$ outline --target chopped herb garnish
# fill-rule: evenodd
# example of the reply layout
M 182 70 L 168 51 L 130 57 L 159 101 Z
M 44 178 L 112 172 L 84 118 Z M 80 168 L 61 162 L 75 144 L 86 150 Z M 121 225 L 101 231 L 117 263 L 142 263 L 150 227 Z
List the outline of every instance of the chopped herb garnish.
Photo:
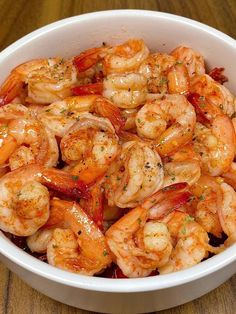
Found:
M 72 175 L 72 180 L 77 181 L 79 178 L 80 177 L 76 175 Z
M 199 198 L 201 201 L 204 200 L 205 200 L 204 194 L 203 196 L 202 194 Z
M 142 221 L 141 218 L 139 218 L 137 219 L 139 224 L 141 224 Z
M 103 252 L 103 256 L 107 256 L 108 254 L 108 253 L 105 249 Z

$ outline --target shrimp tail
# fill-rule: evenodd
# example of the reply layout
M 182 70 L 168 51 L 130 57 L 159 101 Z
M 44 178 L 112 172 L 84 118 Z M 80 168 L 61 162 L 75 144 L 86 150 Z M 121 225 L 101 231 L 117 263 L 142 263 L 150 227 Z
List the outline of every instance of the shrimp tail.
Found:
M 116 131 L 118 133 L 124 128 L 125 124 L 125 120 L 121 115 L 121 111 L 116 105 L 111 102 L 107 100 L 102 97 L 98 97 L 95 102 L 94 108 L 96 113 L 100 115 L 105 118 L 107 118 L 110 120 Z
M 20 79 L 20 78 L 17 74 L 13 74 L 9 76 L 3 84 L 0 89 L 0 107 L 5 105 L 11 102 L 14 98 L 18 96 L 22 89 L 24 84 Z
M 202 96 L 197 93 L 189 93 L 187 97 L 188 101 L 193 105 L 196 111 L 197 117 L 197 121 L 205 125 L 208 124 L 209 124 L 210 121 L 209 120 L 204 112 L 205 102 L 204 104 L 205 99 L 206 98 Z
M 97 83 L 82 85 L 71 88 L 71 90 L 73 94 L 74 95 L 78 96 L 93 95 L 102 95 L 103 93 L 103 83 L 99 82 Z
M 101 48 L 92 48 L 85 51 L 75 57 L 73 62 L 78 72 L 83 72 L 87 70 L 93 66 L 103 58 L 102 52 L 107 48 L 103 48 L 99 47 Z
M 85 198 L 83 199 L 88 199 L 91 197 L 88 186 L 76 176 L 71 175 L 68 173 L 61 170 L 53 169 L 47 169 L 43 171 L 41 178 L 41 183 L 48 187 L 50 189 L 54 191 L 59 192 L 65 195 L 74 199 Z
M 159 219 L 173 211 L 179 208 L 191 200 L 192 194 L 188 189 L 189 187 L 187 183 L 183 182 L 184 183 L 179 183 L 168 186 L 157 192 L 147 199 L 142 206 L 149 209 L 149 219 Z

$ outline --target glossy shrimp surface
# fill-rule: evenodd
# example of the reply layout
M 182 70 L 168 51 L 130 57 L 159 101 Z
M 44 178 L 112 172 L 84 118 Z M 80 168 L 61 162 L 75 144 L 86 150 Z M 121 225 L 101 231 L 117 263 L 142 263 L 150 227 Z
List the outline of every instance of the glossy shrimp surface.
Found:
M 105 41 L 100 47 L 89 47 L 83 51 L 78 45 L 78 54 L 69 58 L 57 57 L 28 60 L 12 69 L 0 87 L 0 229 L 15 241 L 26 241 L 26 250 L 53 266 L 67 271 L 90 276 L 139 278 L 178 271 L 191 267 L 220 252 L 236 242 L 236 117 L 236 99 L 232 91 L 222 85 L 230 79 L 223 74 L 224 69 L 218 65 L 208 72 L 210 55 L 206 58 L 197 47 L 179 46 L 167 51 L 163 45 L 160 49 L 154 49 L 158 41 L 150 49 L 142 38 L 131 38 L 122 43 L 117 40 L 115 45 Z

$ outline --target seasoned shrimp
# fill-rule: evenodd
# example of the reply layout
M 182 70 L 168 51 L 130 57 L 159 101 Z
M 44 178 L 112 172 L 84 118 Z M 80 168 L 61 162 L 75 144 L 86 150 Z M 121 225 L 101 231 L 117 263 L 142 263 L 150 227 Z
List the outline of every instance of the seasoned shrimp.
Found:
M 221 110 L 197 94 L 192 94 L 189 99 L 196 109 L 197 117 L 202 123 L 197 122 L 195 128 L 193 142 L 195 152 L 200 156 L 202 163 L 202 167 L 203 173 L 212 175 L 213 176 L 218 176 L 229 170 L 234 158 L 236 145 L 236 141 L 234 128 L 230 118 L 223 114 Z
M 147 80 L 145 76 L 141 74 L 137 73 L 126 73 L 124 74 L 112 74 L 105 77 L 102 83 L 88 84 L 74 87 L 72 90 L 75 95 L 81 95 L 100 94 L 114 102 L 118 107 L 126 109 L 131 109 L 135 108 L 144 103 L 147 97 Z
M 118 138 L 112 125 L 108 119 L 104 118 L 96 117 L 91 114 L 84 114 L 68 131 L 63 137 L 60 144 L 62 159 L 68 164 L 72 165 L 71 173 L 80 177 L 85 183 L 90 183 L 105 173 L 109 166 L 116 157 L 119 152 Z
M 112 164 L 107 173 L 105 179 L 105 194 L 110 206 L 116 205 L 121 208 L 137 206 L 143 199 L 161 188 L 163 181 L 163 168 L 161 159 L 157 152 L 148 144 L 134 141 L 131 141 L 124 144 L 121 153 L 118 157 Z
M 149 275 L 152 271 L 168 262 L 172 249 L 171 240 L 168 229 L 164 223 L 156 221 L 147 221 L 154 214 L 159 218 L 167 212 L 169 212 L 175 208 L 177 208 L 183 204 L 183 196 L 185 203 L 187 200 L 185 191 L 181 191 L 182 187 L 183 186 L 173 185 L 166 189 L 159 191 L 145 200 L 143 204 L 133 209 L 113 224 L 107 231 L 105 235 L 108 244 L 113 254 L 113 259 L 127 277 L 144 277 Z
M 142 75 L 138 73 L 130 73 L 126 74 L 120 75 L 115 74 L 107 76 L 103 83 L 103 96 L 109 99 L 117 105 L 118 107 L 128 109 L 136 108 L 145 102 L 147 95 L 147 79 Z
M 209 75 L 205 74 L 201 75 L 196 75 L 192 78 L 190 88 L 190 92 L 199 94 L 203 98 L 203 102 L 205 100 L 216 106 L 221 109 L 224 113 L 230 117 L 235 113 L 235 110 L 234 97 L 228 89 L 219 83 L 213 80 Z
M 22 166 L 27 164 L 36 162 L 42 164 L 49 167 L 57 165 L 58 156 L 59 152 L 56 140 L 53 134 L 37 120 L 28 117 L 11 120 L 9 120 L 9 123 L 2 125 L 0 132 L 1 143 L 0 150 L 0 156 L 1 154 L 0 162 L 1 164 L 5 162 L 9 159 L 9 162 L 11 170 L 14 170 Z
M 157 144 L 157 150 L 161 156 L 165 156 L 176 151 L 179 147 L 184 145 L 191 140 L 196 120 L 196 115 L 193 107 L 183 95 L 168 95 L 160 100 L 155 100 L 148 102 L 141 108 L 137 114 L 136 119 L 137 132 L 139 136 L 154 140 Z M 168 126 L 169 122 L 173 124 L 169 128 Z
M 196 153 L 195 153 L 191 144 L 187 144 L 178 150 L 175 154 L 168 157 L 164 161 L 164 181 L 163 186 L 167 186 L 174 183 L 187 182 L 190 186 L 197 182 L 200 177 L 201 173 L 201 163 L 199 158 Z
M 172 56 L 167 54 L 159 53 L 153 53 L 155 54 L 150 54 L 148 58 L 142 63 L 139 69 L 139 73 L 145 76 L 147 80 L 148 92 L 151 93 L 159 93 L 163 94 L 174 93 L 172 94 L 178 93 L 182 94 L 187 92 L 189 88 L 189 79 L 187 71 L 184 65 L 175 61 L 177 60 Z
M 21 93 L 25 83 L 27 85 L 27 102 L 34 103 L 48 104 L 67 97 L 71 95 L 71 87 L 73 87 L 77 81 L 76 76 L 76 70 L 71 60 L 66 60 L 59 58 L 53 58 L 49 59 L 39 59 L 30 61 L 22 64 L 14 69 L 0 88 L 0 104 L 3 105 L 9 103 Z
M 223 183 L 221 184 L 221 188 L 223 195 L 223 203 L 221 207 L 219 209 L 219 217 L 222 228 L 225 233 L 228 237 L 228 238 L 225 243 L 226 246 L 230 245 L 236 242 L 236 193 L 234 189 L 229 185 L 227 183 Z
M 106 75 L 116 73 L 120 73 L 135 72 L 143 61 L 148 57 L 149 51 L 145 44 L 143 40 L 137 39 L 131 39 L 126 42 L 118 46 L 110 48 L 105 56 L 104 61 L 104 68 Z
M 122 128 L 124 124 L 124 120 L 121 116 L 120 110 L 112 103 L 108 100 L 98 95 L 89 95 L 87 96 L 80 96 L 68 97 L 61 101 L 53 103 L 45 108 L 38 115 L 38 119 L 40 119 L 45 126 L 46 124 L 54 134 L 59 137 L 63 137 L 66 132 L 68 132 L 69 128 L 79 119 L 80 115 L 88 112 L 97 114 L 102 117 L 107 118 L 111 121 L 117 132 Z
M 217 250 L 209 245 L 209 240 L 207 232 L 194 220 L 194 218 L 183 212 L 178 211 L 174 211 L 164 218 L 162 219 L 162 223 L 166 223 L 169 231 L 172 238 L 172 244 L 174 247 L 171 254 L 169 261 L 163 266 L 158 268 L 158 271 L 162 274 L 173 272 L 188 268 L 197 264 L 203 260 L 204 258 L 208 256 L 208 252 L 218 252 Z
M 205 74 L 205 66 L 203 56 L 191 48 L 182 46 L 179 46 L 172 51 L 171 54 L 178 62 L 182 62 L 186 67 L 188 71 L 189 77 L 193 77 L 195 75 L 200 75 Z
M 109 248 L 106 243 L 105 237 L 93 221 L 91 220 L 77 203 L 58 200 L 57 202 L 60 202 L 59 206 L 63 206 L 65 213 L 64 219 L 68 225 L 67 229 L 56 228 L 53 233 L 52 237 L 47 246 L 47 256 L 49 264 L 72 272 L 89 275 L 94 275 L 111 264 L 111 258 Z
M 135 72 L 143 61 L 148 57 L 149 51 L 145 44 L 143 40 L 137 39 L 131 39 L 120 45 L 112 47 L 101 47 L 89 49 L 83 52 L 78 56 L 74 57 L 74 63 L 77 68 L 79 73 L 86 71 L 90 69 L 94 66 L 100 61 L 102 62 L 102 70 L 106 75 L 116 73 L 120 73 Z
M 32 252 L 42 253 L 46 253 L 47 249 L 47 247 L 52 237 L 54 231 L 53 227 L 52 229 L 40 229 L 38 230 L 33 234 L 28 237 L 27 238 L 26 243 L 27 241 L 27 245 L 31 251 Z
M 5 231 L 20 236 L 28 236 L 33 234 L 41 227 L 45 224 L 49 216 L 49 193 L 46 187 L 39 183 L 42 169 L 39 165 L 31 165 L 29 166 L 20 168 L 7 174 L 0 179 L 0 228 Z
M 236 163 L 234 162 L 233 162 L 230 167 L 228 171 L 223 173 L 222 176 L 223 177 L 225 182 L 230 185 L 236 190 Z
M 212 234 L 217 237 L 221 237 L 223 231 L 219 219 L 219 212 L 222 206 L 222 193 L 219 182 L 218 184 L 219 179 L 209 176 L 204 175 L 191 187 L 191 191 L 195 197 L 195 199 L 191 204 L 195 207 L 195 211 L 194 215 L 197 223 L 199 223 L 207 232 Z

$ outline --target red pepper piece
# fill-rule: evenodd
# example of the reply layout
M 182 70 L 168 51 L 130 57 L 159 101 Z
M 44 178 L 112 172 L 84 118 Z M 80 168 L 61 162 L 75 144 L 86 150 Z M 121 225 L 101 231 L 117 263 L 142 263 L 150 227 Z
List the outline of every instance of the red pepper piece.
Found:
M 223 74 L 224 69 L 223 67 L 217 68 L 219 67 L 216 67 L 210 71 L 208 75 L 212 77 L 214 80 L 223 85 L 223 83 L 227 82 L 228 80 L 228 78 L 224 75 Z

